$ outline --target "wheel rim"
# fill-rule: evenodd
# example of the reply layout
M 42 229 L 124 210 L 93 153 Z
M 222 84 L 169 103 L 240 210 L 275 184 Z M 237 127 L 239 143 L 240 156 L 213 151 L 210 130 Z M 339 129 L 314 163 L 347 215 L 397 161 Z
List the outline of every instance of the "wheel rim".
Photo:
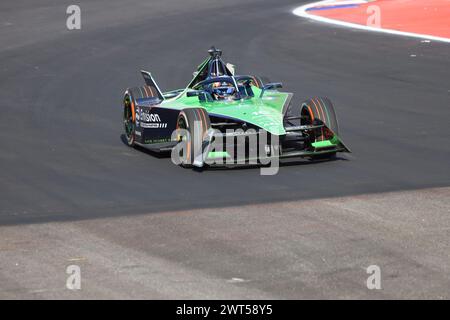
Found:
M 301 113 L 301 125 L 312 125 L 313 123 L 313 116 L 308 106 L 303 106 Z
M 124 101 L 124 127 L 127 138 L 130 141 L 133 137 L 133 132 L 134 126 L 132 116 L 131 107 L 131 103 L 129 97 L 126 97 Z
M 180 129 L 187 130 L 187 124 L 186 119 L 182 116 L 180 116 L 177 121 L 177 129 Z M 178 156 L 179 154 L 180 159 L 182 159 L 182 163 L 185 164 L 189 156 L 189 151 L 187 150 L 188 155 L 187 153 L 186 155 L 184 154 L 185 150 L 183 148 L 181 149 L 180 150 Z M 188 140 L 187 139 L 187 135 L 179 132 L 177 136 L 177 141 L 179 142 Z
M 187 130 L 187 125 L 185 120 L 184 117 L 179 117 L 178 121 L 177 122 L 177 129 L 182 129 Z M 184 135 L 178 134 L 177 139 L 179 141 L 177 142 L 182 141 L 182 139 L 186 139 L 186 136 Z
M 314 116 L 311 109 L 308 105 L 304 104 L 301 110 L 301 125 L 313 125 L 314 123 Z M 314 142 L 317 138 L 317 134 L 316 130 L 312 129 L 313 130 L 308 130 L 307 132 L 310 142 Z M 311 145 L 310 148 L 312 148 Z

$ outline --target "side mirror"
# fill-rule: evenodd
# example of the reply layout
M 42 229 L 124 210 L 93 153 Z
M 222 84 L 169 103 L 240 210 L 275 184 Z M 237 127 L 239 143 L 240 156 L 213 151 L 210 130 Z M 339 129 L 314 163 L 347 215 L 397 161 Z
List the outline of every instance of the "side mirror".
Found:
M 186 93 L 187 97 L 193 97 L 198 96 L 200 95 L 200 91 L 189 91 Z
M 211 95 L 207 92 L 203 90 L 194 90 L 192 91 L 188 91 L 186 94 L 187 97 L 199 97 L 199 100 L 202 101 L 212 101 Z
M 278 82 L 279 83 L 269 83 L 264 85 L 261 92 L 260 97 L 261 98 L 262 98 L 266 90 L 271 90 L 275 89 L 282 88 L 282 83 Z

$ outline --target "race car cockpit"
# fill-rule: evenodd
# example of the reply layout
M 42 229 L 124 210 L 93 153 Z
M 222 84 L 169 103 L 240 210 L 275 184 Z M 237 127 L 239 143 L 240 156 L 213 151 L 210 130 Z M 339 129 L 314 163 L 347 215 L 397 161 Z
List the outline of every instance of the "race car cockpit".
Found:
M 215 101 L 226 100 L 228 101 L 241 99 L 242 97 L 238 88 L 236 82 L 233 77 L 229 76 L 220 76 L 218 77 L 212 77 L 206 80 L 200 82 L 195 85 L 192 89 L 203 92 L 207 94 L 207 100 L 211 101 Z
M 213 47 L 208 50 L 209 56 L 198 68 L 196 72 L 194 72 L 194 77 L 188 86 L 191 89 L 203 92 L 197 94 L 194 92 L 190 92 L 189 96 L 197 95 L 201 101 L 227 101 L 250 98 L 254 97 L 254 93 L 252 89 L 252 85 L 261 88 L 263 83 L 255 76 L 235 76 L 221 58 L 222 51 Z
M 196 84 L 192 89 L 198 91 L 200 91 L 207 94 L 206 101 L 227 101 L 251 98 L 255 96 L 251 86 L 255 82 L 252 76 L 220 76 L 218 77 L 212 77 L 206 80 L 204 80 Z M 205 98 L 199 95 L 201 101 L 205 100 Z M 192 93 L 188 95 L 196 95 Z

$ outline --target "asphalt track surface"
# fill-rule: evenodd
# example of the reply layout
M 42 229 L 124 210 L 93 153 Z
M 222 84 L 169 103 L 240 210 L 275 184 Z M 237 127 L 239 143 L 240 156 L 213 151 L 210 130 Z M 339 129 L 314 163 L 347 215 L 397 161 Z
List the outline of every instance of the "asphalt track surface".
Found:
M 222 295 L 202 283 L 185 287 L 186 296 L 175 291 L 131 291 L 133 281 L 114 288 L 106 278 L 95 290 L 76 297 L 191 297 L 273 297 L 277 298 L 372 297 L 362 288 L 355 289 L 353 282 L 339 287 L 334 286 L 348 265 L 339 260 L 327 261 L 328 270 L 317 267 L 321 256 L 334 257 L 340 252 L 340 239 L 332 236 L 341 223 L 360 236 L 350 240 L 358 253 L 380 247 L 368 240 L 402 231 L 387 228 L 372 236 L 370 208 L 383 211 L 384 219 L 390 219 L 389 210 L 399 204 L 404 206 L 398 217 L 408 218 L 407 212 L 422 207 L 417 216 L 432 212 L 438 236 L 434 245 L 442 261 L 428 257 L 429 270 L 419 263 L 413 266 L 424 273 L 408 272 L 410 279 L 421 279 L 418 284 L 431 286 L 416 296 L 413 288 L 403 286 L 378 297 L 448 297 L 449 274 L 435 268 L 448 263 L 448 247 L 438 245 L 448 241 L 448 189 L 435 189 L 450 186 L 450 110 L 450 48 L 448 44 L 352 30 L 305 20 L 290 13 L 305 1 L 101 1 L 78 1 L 82 11 L 82 30 L 66 30 L 66 3 L 45 0 L 38 3 L 27 1 L 2 1 L 0 5 L 0 107 L 0 222 L 5 246 L 16 237 L 32 243 L 39 239 L 49 241 L 63 228 L 70 228 L 70 238 L 49 245 L 45 262 L 35 258 L 33 268 L 51 265 L 52 254 L 64 249 L 76 235 L 90 233 L 95 244 L 82 237 L 79 244 L 92 254 L 106 249 L 99 243 L 107 238 L 118 247 L 110 248 L 115 254 L 102 262 L 114 264 L 114 257 L 139 261 L 138 266 L 127 269 L 139 280 L 140 268 L 160 263 L 159 269 L 169 272 L 159 277 L 158 288 L 167 288 L 175 284 L 163 282 L 175 274 L 176 284 L 196 282 L 202 272 L 212 278 L 211 288 L 221 288 L 220 279 L 232 278 L 245 270 L 260 281 L 237 283 L 248 291 L 240 291 L 227 281 Z M 284 89 L 294 93 L 294 104 L 312 96 L 328 96 L 335 103 L 342 138 L 354 153 L 341 155 L 336 161 L 319 163 L 299 161 L 283 165 L 276 176 L 261 176 L 259 168 L 188 170 L 173 165 L 169 159 L 126 147 L 123 138 L 121 98 L 125 88 L 141 84 L 139 68 L 151 71 L 162 90 L 184 87 L 212 44 L 224 50 L 224 60 L 236 64 L 238 73 L 259 75 L 284 84 Z M 324 218 L 320 199 L 359 199 L 387 192 L 397 201 L 361 210 L 358 225 L 348 225 L 348 216 Z M 9 284 L 0 297 L 35 297 L 13 277 L 4 259 L 0 279 Z M 377 254 L 379 261 L 403 261 L 397 271 L 415 259 L 392 248 L 406 239 L 400 238 L 384 245 Z M 324 282 L 313 278 L 294 287 L 288 287 L 302 276 L 298 270 L 305 266 L 323 276 L 337 275 Z M 272 252 L 284 252 L 288 255 L 305 245 L 299 264 L 283 269 L 283 259 Z M 303 206 L 307 205 L 311 215 L 324 224 L 334 219 L 333 226 L 305 225 Z M 8 261 L 24 259 L 26 254 L 13 240 L 13 254 Z M 288 210 L 290 218 L 284 217 L 287 202 L 298 204 L 298 216 Z M 249 232 L 262 236 L 247 248 L 245 235 Z M 46 288 L 45 277 L 34 280 L 30 265 L 30 282 Z M 195 271 L 185 277 L 175 270 L 178 265 Z M 305 232 L 301 238 L 278 237 L 301 231 Z M 413 234 L 423 227 L 412 224 L 407 232 Z M 243 241 L 237 248 L 226 245 L 234 239 Z M 352 266 L 363 266 L 368 260 L 353 262 Z M 412 240 L 410 247 L 419 248 L 421 242 Z M 12 254 L 0 246 L 0 256 Z M 418 205 L 405 206 L 404 199 Z M 263 252 L 270 243 L 273 251 Z M 250 251 L 262 253 L 255 258 Z M 202 218 L 208 212 L 208 222 Z

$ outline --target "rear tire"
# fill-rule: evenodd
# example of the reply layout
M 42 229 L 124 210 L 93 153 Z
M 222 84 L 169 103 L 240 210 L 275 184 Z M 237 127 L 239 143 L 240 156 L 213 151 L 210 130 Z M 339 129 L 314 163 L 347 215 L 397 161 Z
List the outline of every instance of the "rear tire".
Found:
M 132 97 L 128 94 L 126 94 L 124 98 L 124 106 L 123 119 L 124 123 L 125 135 L 127 141 L 127 145 L 131 147 L 134 147 L 135 143 L 135 123 L 133 117 L 133 106 Z
M 190 108 L 180 111 L 177 121 L 177 129 L 185 129 L 189 133 L 189 137 L 182 135 L 179 137 L 180 141 L 184 139 L 187 143 L 186 149 L 187 155 L 179 155 L 181 160 L 181 166 L 186 167 L 192 167 L 196 157 L 203 153 L 203 147 L 202 149 L 203 140 L 211 126 L 209 116 L 203 108 Z
M 252 84 L 257 87 L 257 88 L 262 89 L 264 85 L 262 79 L 260 77 L 256 76 L 251 76 L 252 78 Z

